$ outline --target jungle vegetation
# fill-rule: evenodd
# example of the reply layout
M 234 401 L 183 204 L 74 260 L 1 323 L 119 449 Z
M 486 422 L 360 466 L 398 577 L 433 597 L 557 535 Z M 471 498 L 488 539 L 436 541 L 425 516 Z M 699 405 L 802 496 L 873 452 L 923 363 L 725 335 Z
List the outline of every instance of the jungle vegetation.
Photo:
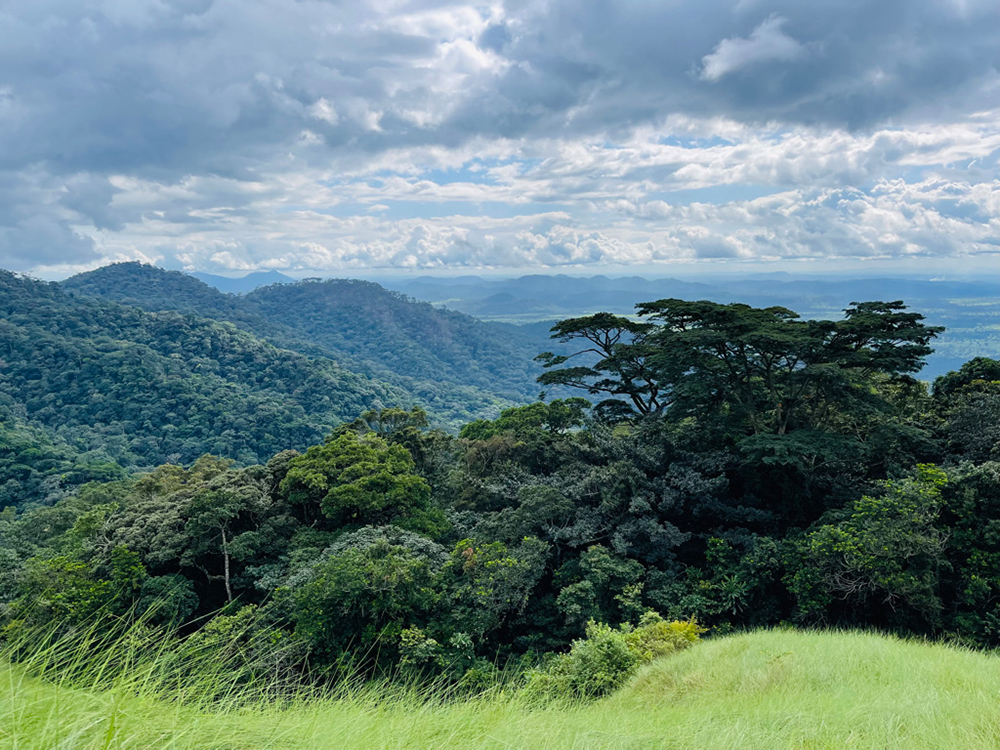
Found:
M 277 349 L 232 324 L 69 296 L 53 286 L 5 275 L 8 308 L 0 333 L 6 408 L 0 450 L 4 507 L 0 519 L 0 606 L 6 639 L 37 632 L 70 632 L 137 621 L 210 651 L 238 645 L 242 664 L 255 673 L 294 673 L 306 680 L 403 675 L 476 691 L 514 670 L 528 690 L 585 697 L 609 693 L 654 656 L 688 646 L 707 628 L 714 634 L 779 625 L 861 627 L 990 647 L 1000 646 L 1000 428 L 1000 361 L 978 357 L 929 385 L 914 377 L 941 331 L 897 301 L 854 303 L 839 320 L 804 320 L 786 308 L 663 299 L 642 304 L 633 318 L 604 313 L 560 321 L 551 332 L 559 351 L 539 354 L 539 387 L 578 394 L 511 407 L 449 433 L 416 404 L 389 405 L 396 392 L 320 359 Z

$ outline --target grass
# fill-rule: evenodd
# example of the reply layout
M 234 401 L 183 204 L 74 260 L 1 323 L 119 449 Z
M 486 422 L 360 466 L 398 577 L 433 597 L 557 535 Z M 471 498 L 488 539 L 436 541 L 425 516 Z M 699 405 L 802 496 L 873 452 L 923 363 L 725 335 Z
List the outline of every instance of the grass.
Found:
M 274 701 L 263 688 L 252 702 L 228 688 L 226 671 L 200 670 L 181 697 L 175 676 L 189 669 L 168 649 L 116 657 L 118 670 L 91 671 L 93 688 L 79 684 L 88 657 L 83 652 L 60 659 L 44 652 L 21 665 L 0 664 L 0 748 L 24 750 L 74 749 L 287 750 L 419 749 L 646 750 L 658 748 L 766 750 L 772 748 L 906 748 L 1000 748 L 1000 658 L 944 645 L 899 640 L 870 634 L 776 630 L 714 639 L 647 666 L 628 686 L 610 698 L 592 704 L 532 706 L 512 692 L 459 702 L 432 700 L 413 689 L 354 688 L 332 697 L 301 695 L 289 701 Z M 212 701 L 200 701 L 200 693 L 213 694 Z M 76 669 L 76 678 L 60 678 Z

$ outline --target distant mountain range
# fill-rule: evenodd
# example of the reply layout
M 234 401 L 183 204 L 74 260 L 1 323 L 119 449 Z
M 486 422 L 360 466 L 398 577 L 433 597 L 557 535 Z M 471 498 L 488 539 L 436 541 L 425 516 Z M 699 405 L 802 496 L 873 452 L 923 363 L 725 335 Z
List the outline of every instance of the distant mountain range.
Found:
M 708 280 L 650 279 L 639 277 L 577 277 L 562 275 L 529 275 L 510 279 L 494 279 L 469 276 L 453 278 L 419 277 L 412 279 L 383 282 L 385 286 L 424 300 L 484 318 L 528 321 L 557 318 L 600 311 L 631 315 L 637 302 L 666 298 L 707 299 L 718 302 L 739 302 L 755 306 L 785 305 L 805 316 L 837 314 L 852 301 L 902 299 L 912 304 L 933 301 L 935 309 L 944 301 L 955 299 L 1000 299 L 1000 281 L 935 281 L 899 278 L 875 278 L 799 279 L 778 275 L 759 277 L 732 277 Z
M 222 292 L 238 294 L 252 291 L 258 287 L 278 283 L 294 283 L 295 279 L 276 271 L 266 271 L 264 272 L 253 272 L 239 278 L 235 278 L 199 272 L 191 273 L 192 276 Z

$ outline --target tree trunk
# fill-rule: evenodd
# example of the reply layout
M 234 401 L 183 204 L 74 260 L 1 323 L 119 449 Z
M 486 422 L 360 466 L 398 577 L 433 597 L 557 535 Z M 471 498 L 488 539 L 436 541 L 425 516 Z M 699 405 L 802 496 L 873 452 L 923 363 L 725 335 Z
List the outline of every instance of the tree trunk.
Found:
M 224 582 L 227 595 L 227 601 L 231 603 L 233 598 L 230 580 L 230 557 L 228 551 L 228 542 L 225 529 L 222 529 L 222 538 L 224 558 Z

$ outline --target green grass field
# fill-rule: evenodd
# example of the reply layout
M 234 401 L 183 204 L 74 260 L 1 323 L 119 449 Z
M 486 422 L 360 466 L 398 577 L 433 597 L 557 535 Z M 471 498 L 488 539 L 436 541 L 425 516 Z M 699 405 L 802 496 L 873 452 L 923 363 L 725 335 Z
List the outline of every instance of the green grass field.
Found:
M 92 691 L 28 675 L 26 667 L 0 666 L 0 748 L 17 750 L 163 748 L 214 750 L 303 749 L 358 750 L 418 748 L 578 750 L 663 748 L 765 750 L 771 748 L 972 749 L 1000 747 L 1000 658 L 960 649 L 859 633 L 781 631 L 716 638 L 647 666 L 626 688 L 608 699 L 585 705 L 532 707 L 512 693 L 459 702 L 429 701 L 405 690 L 388 697 L 383 691 L 363 690 L 336 698 L 303 698 L 282 706 L 264 701 L 247 706 L 225 695 L 199 705 L 197 691 L 211 692 L 218 674 L 187 686 L 182 701 L 158 674 L 156 659 L 142 661 Z

